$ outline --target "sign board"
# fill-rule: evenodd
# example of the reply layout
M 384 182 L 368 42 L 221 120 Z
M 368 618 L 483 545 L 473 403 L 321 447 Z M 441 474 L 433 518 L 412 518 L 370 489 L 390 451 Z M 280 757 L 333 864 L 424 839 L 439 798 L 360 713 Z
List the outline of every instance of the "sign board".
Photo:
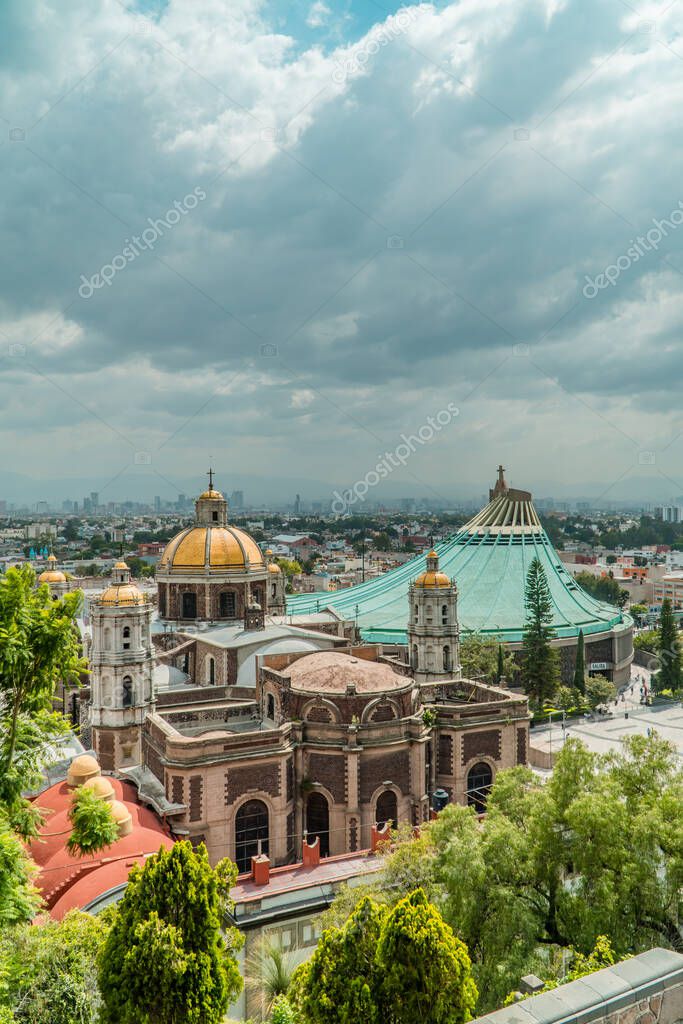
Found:
M 589 669 L 592 671 L 596 671 L 605 670 L 610 667 L 609 663 L 605 662 L 594 662 L 589 664 Z

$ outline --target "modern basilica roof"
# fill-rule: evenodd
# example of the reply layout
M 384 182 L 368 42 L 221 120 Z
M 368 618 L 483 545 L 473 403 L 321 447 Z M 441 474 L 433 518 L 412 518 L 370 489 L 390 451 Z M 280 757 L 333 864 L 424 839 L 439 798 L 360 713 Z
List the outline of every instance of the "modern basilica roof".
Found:
M 628 615 L 609 605 L 595 599 L 582 590 L 562 563 L 540 521 L 529 492 L 508 488 L 501 466 L 497 483 L 490 493 L 490 502 L 453 537 L 437 546 L 440 569 L 458 585 L 458 615 L 462 631 L 481 632 L 512 643 L 521 640 L 526 616 L 524 599 L 526 576 L 531 561 L 537 556 L 543 565 L 550 587 L 553 605 L 553 626 L 557 637 L 575 637 L 581 629 L 585 635 L 631 628 L 633 622 Z M 331 607 L 346 618 L 358 621 L 363 639 L 371 642 L 406 643 L 409 583 L 427 569 L 427 555 L 421 555 L 380 577 L 338 592 L 300 595 L 287 600 L 287 612 L 293 615 L 305 614 Z

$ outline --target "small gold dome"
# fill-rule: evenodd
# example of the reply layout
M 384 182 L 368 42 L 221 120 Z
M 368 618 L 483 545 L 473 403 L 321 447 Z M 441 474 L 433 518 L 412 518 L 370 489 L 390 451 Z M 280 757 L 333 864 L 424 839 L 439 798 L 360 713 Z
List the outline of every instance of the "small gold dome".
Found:
M 115 563 L 114 568 L 120 570 L 128 570 L 129 568 L 125 561 L 121 560 Z
M 85 754 L 74 757 L 70 764 L 67 775 L 67 784 L 71 786 L 76 786 L 84 784 L 90 778 L 100 775 L 100 767 L 97 761 L 92 755 Z
M 200 499 L 225 500 L 224 495 L 220 492 L 214 489 L 209 489 L 199 495 Z
M 46 570 L 39 575 L 38 580 L 39 583 L 66 583 L 66 577 L 64 573 L 59 570 Z
M 268 565 L 268 571 L 273 574 L 281 574 L 281 567 L 276 563 L 272 563 Z
M 52 553 L 47 557 L 47 562 L 50 563 L 55 563 L 58 561 L 57 560 L 56 556 Z
M 440 571 L 425 571 L 414 582 L 414 587 L 425 588 L 438 588 L 449 587 L 452 585 L 449 577 L 444 573 Z
M 133 583 L 127 583 L 123 584 L 113 584 L 102 593 L 99 597 L 95 599 L 96 603 L 106 606 L 138 606 L 146 603 L 146 598 L 138 588 Z
M 112 801 L 115 795 L 115 791 L 113 786 L 109 779 L 100 775 L 91 777 L 83 784 L 83 788 L 94 791 L 98 796 L 107 801 Z
M 268 548 L 267 550 L 266 548 L 265 554 L 267 557 L 271 557 L 273 556 L 273 552 L 272 549 Z
M 438 558 L 437 552 L 432 548 L 428 553 L 426 557 L 429 558 Z
M 122 802 L 117 800 L 113 800 L 110 805 L 113 818 L 117 825 L 119 830 L 119 838 L 130 834 L 132 830 L 132 816 L 127 806 Z

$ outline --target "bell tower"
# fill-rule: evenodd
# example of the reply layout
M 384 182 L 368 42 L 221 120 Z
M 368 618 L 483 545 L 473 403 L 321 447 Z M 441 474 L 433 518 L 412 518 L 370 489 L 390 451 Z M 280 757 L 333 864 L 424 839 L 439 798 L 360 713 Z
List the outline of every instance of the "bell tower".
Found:
M 92 624 L 90 721 L 92 728 L 93 745 L 104 771 L 115 771 L 122 767 L 141 763 L 141 733 L 145 718 L 154 706 L 153 677 L 154 648 L 151 637 L 152 604 L 131 580 L 130 571 L 125 562 L 119 560 L 114 567 L 111 586 L 91 601 L 91 620 Z
M 407 631 L 409 660 L 417 683 L 435 682 L 461 678 L 459 648 L 459 627 L 457 615 L 457 585 L 439 567 L 439 559 L 435 550 L 428 552 L 426 570 L 409 586 L 409 614 Z

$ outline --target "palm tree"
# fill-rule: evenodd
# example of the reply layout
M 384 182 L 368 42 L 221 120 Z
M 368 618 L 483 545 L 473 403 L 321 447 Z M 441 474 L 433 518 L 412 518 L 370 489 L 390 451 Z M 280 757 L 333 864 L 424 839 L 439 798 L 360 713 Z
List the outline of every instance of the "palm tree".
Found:
M 256 1011 L 260 1012 L 262 1021 L 267 1018 L 278 995 L 286 995 L 291 983 L 292 976 L 297 964 L 292 954 L 282 949 L 278 940 L 271 936 L 264 935 L 257 942 L 246 958 L 244 970 L 245 988 L 249 1002 L 254 1001 Z

